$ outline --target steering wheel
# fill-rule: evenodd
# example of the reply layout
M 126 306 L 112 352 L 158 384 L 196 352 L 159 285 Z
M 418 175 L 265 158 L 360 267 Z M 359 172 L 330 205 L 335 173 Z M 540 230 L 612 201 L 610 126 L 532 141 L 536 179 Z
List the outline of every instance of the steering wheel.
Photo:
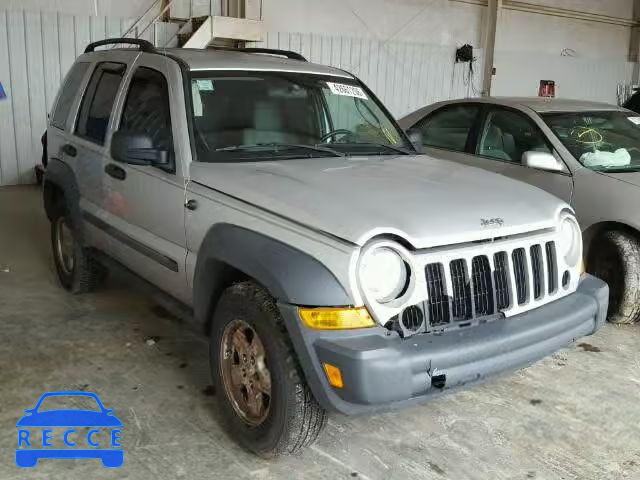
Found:
M 331 131 L 324 135 L 320 138 L 321 143 L 325 143 L 328 140 L 338 135 L 353 135 L 353 132 L 347 129 L 337 129 L 332 131 Z

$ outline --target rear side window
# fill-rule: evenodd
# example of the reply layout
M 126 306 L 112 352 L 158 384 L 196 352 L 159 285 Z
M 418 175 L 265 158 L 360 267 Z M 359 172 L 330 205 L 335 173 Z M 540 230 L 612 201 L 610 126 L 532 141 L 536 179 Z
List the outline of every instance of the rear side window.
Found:
M 99 145 L 103 146 L 110 117 L 118 90 L 126 69 L 126 65 L 119 63 L 105 62 L 97 65 L 91 77 L 82 101 L 76 127 L 76 134 Z
M 154 147 L 172 150 L 172 136 L 168 84 L 163 74 L 150 68 L 140 67 L 134 73 L 126 99 L 119 129 L 139 133 L 149 134 L 153 140 Z
M 478 116 L 480 108 L 478 105 L 453 105 L 441 109 L 434 112 L 417 125 L 423 136 L 423 145 L 463 152 L 464 151 L 471 131 Z
M 71 108 L 75 97 L 80 87 L 86 72 L 90 64 L 86 62 L 80 62 L 73 65 L 66 78 L 65 83 L 61 91 L 52 116 L 51 124 L 57 128 L 64 129 Z

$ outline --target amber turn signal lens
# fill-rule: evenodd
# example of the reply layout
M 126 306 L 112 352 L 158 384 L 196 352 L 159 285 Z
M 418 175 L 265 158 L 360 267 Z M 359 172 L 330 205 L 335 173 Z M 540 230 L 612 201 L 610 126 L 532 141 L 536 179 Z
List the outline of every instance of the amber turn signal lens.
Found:
M 344 385 L 341 372 L 339 368 L 328 363 L 324 363 L 323 366 L 328 379 L 330 385 L 336 388 L 343 388 Z
M 352 329 L 372 327 L 376 324 L 365 307 L 351 308 L 305 308 L 299 307 L 298 312 L 303 322 L 308 328 L 322 330 L 329 330 Z

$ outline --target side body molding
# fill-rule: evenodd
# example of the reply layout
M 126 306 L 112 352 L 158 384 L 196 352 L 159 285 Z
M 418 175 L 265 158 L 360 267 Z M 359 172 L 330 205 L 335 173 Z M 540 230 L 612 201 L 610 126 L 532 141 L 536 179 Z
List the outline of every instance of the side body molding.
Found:
M 239 226 L 224 223 L 215 225 L 208 231 L 199 249 L 193 282 L 194 315 L 197 321 L 207 323 L 211 316 L 218 296 L 228 283 L 229 276 L 234 269 L 256 280 L 264 286 L 278 301 L 295 305 L 316 306 L 343 306 L 352 305 L 353 301 L 334 275 L 320 262 L 308 254 L 277 240 Z

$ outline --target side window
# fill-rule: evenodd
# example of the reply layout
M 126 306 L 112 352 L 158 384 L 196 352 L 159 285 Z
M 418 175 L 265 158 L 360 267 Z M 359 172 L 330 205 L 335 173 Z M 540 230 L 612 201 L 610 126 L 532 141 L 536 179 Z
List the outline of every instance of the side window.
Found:
M 86 62 L 79 62 L 72 67 L 67 76 L 59 96 L 52 115 L 51 124 L 56 127 L 61 129 L 65 129 L 65 125 L 76 94 L 80 88 L 81 83 L 90 64 Z
M 173 145 L 170 113 L 168 84 L 164 75 L 157 71 L 146 67 L 140 67 L 134 73 L 126 99 L 120 124 L 119 129 L 139 133 L 148 134 L 152 139 L 155 147 L 171 151 Z
M 76 127 L 76 134 L 99 145 L 103 146 L 110 117 L 118 90 L 126 69 L 126 65 L 112 62 L 99 63 L 91 77 L 82 101 Z
M 480 105 L 455 105 L 442 108 L 432 113 L 416 126 L 422 133 L 424 145 L 456 151 L 464 152 L 469 136 L 480 110 Z
M 489 111 L 477 147 L 477 154 L 510 162 L 520 163 L 523 153 L 530 151 L 553 153 L 548 141 L 536 124 L 524 114 L 509 110 L 502 109 Z

